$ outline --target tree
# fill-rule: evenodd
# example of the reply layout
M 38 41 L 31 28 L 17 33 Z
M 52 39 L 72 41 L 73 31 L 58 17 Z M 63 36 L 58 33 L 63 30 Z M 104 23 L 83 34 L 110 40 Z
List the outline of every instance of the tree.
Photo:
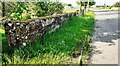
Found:
M 120 7 L 120 1 L 118 2 L 117 2 L 112 6 L 116 7 Z
M 89 2 L 89 6 L 92 6 L 96 4 L 96 2 L 92 1 L 94 2 Z
M 67 5 L 71 7 L 72 5 L 73 4 L 69 4 Z
M 76 2 L 79 6 L 81 4 L 81 6 L 84 6 L 84 3 L 87 7 L 88 1 L 88 0 L 87 1 L 81 0 Z M 93 0 L 89 0 L 89 6 L 95 5 L 97 3 Z M 82 3 L 80 3 L 80 2 L 81 2 Z
M 95 5 L 95 4 L 94 0 L 80 0 L 76 2 L 79 6 L 80 4 L 80 13 L 81 11 L 83 16 L 84 14 L 84 13 L 86 10 L 87 7 L 89 9 L 90 6 Z M 82 11 L 82 6 L 84 6 L 84 9 Z

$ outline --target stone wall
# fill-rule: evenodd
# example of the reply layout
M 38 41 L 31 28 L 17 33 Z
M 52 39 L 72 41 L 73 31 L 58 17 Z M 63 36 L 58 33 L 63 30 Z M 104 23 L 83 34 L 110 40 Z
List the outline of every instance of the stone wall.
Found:
M 59 28 L 60 24 L 65 21 L 69 19 L 70 16 L 74 16 L 78 13 L 76 12 L 71 12 L 73 13 L 62 14 L 54 16 L 47 17 L 43 17 L 32 19 L 25 21 L 13 21 L 5 22 L 4 27 L 5 27 L 5 31 L 8 45 L 13 48 L 16 47 L 21 46 L 21 45 L 25 46 L 36 39 L 37 36 L 40 36 L 50 31 L 51 30 Z

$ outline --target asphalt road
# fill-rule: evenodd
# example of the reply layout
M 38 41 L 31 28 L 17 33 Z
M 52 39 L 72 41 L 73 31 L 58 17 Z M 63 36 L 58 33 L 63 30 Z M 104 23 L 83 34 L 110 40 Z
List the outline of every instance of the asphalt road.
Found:
M 92 55 L 90 61 L 91 64 L 118 64 L 118 33 L 120 33 L 120 31 L 118 31 L 118 11 L 102 10 L 94 10 L 96 16 L 95 17 L 95 22 L 96 20 L 95 25 L 93 39 L 92 38 L 93 44 L 92 42 L 93 50 Z

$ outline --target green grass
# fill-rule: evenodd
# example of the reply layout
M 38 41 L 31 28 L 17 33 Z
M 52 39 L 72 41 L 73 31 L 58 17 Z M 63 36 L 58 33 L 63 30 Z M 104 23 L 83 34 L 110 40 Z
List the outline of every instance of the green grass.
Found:
M 4 36 L 5 32 L 4 29 L 0 28 L 0 52 L 1 54 L 2 48 L 1 40 L 2 41 L 5 41 L 4 37 L 5 39 L 5 34 Z M 2 58 L 0 54 L 0 64 L 1 66 L 2 64 Z M 6 42 L 4 42 L 4 43 L 5 43 Z
M 2 43 L 1 45 L 0 43 L 0 51 L 2 51 L 2 45 L 3 44 L 7 43 L 6 42 L 5 32 L 4 28 L 0 27 L 0 41 L 2 41 Z
M 0 29 L 0 33 L 3 34 L 5 33 L 4 29 Z
M 2 51 L 2 46 L 1 41 L 6 41 L 5 40 L 5 32 L 3 28 L 1 26 L 0 28 L 0 51 Z M 4 42 L 4 43 L 5 43 L 6 42 Z
M 13 59 L 14 57 L 14 61 L 11 61 L 12 57 L 10 57 L 7 51 L 6 43 L 3 42 L 4 46 L 2 47 L 4 48 L 3 51 L 4 52 L 3 55 L 4 59 L 9 63 L 7 64 L 63 64 L 72 63 L 76 63 L 76 61 L 75 61 L 71 58 L 72 54 L 76 51 L 80 51 L 80 46 L 83 45 L 84 52 L 83 55 L 83 62 L 86 63 L 88 58 L 88 53 L 90 53 L 91 49 L 90 45 L 88 44 L 91 42 L 91 38 L 93 34 L 94 22 L 94 14 L 91 10 L 90 12 L 86 13 L 84 17 L 75 16 L 70 18 L 70 19 L 62 24 L 62 27 L 61 27 L 54 32 L 46 34 L 42 37 L 44 37 L 43 41 L 41 41 L 41 37 L 37 37 L 39 38 L 33 43 L 25 47 L 22 47 L 18 49 L 20 50 L 15 49 Z

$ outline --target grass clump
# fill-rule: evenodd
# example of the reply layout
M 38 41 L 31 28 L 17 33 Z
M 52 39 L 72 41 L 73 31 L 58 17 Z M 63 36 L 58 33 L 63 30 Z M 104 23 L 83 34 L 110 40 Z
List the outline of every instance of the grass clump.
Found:
M 30 44 L 24 47 L 20 47 L 19 49 L 15 49 L 14 54 L 13 52 L 13 57 L 11 58 L 8 53 L 6 47 L 5 49 L 3 45 L 4 50 L 3 51 L 3 58 L 5 61 L 3 62 L 7 62 L 9 64 L 64 64 L 77 63 L 71 57 L 73 53 L 73 52 L 78 51 L 79 53 L 80 49 L 80 46 L 83 45 L 83 50 L 84 48 L 83 55 L 83 62 L 86 63 L 86 61 L 88 58 L 88 53 L 90 53 L 91 48 L 89 44 L 91 42 L 91 38 L 93 34 L 94 22 L 94 13 L 92 11 L 88 11 L 90 12 L 86 13 L 84 17 L 76 16 L 72 17 L 71 16 L 69 20 L 63 23 L 61 27 L 54 32 L 45 34 L 42 39 L 44 40 L 42 41 L 41 42 L 41 37 L 37 37 L 39 38 L 32 44 Z M 14 59 L 14 61 L 10 60 L 13 59 Z

